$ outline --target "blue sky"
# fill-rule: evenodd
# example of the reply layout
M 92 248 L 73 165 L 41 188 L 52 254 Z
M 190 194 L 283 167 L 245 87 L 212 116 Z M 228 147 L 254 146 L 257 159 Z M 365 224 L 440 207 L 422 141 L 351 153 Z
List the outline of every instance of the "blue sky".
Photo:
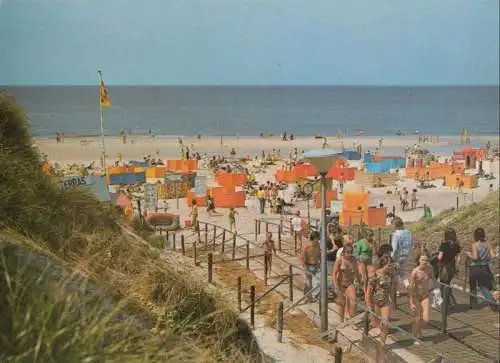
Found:
M 0 85 L 91 85 L 96 83 L 96 69 L 103 69 L 106 84 L 147 85 L 469 85 L 499 85 L 499 0 L 189 0 L 0 0 Z

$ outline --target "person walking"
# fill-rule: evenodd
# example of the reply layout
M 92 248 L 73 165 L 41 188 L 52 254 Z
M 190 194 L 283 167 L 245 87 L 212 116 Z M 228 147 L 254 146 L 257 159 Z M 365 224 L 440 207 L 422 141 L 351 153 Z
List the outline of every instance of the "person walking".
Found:
M 390 332 L 389 323 L 391 315 L 392 297 L 392 293 L 394 284 L 394 266 L 391 257 L 382 253 L 376 265 L 370 265 L 367 289 L 365 296 L 366 304 L 370 309 L 373 309 L 376 315 L 372 321 L 373 327 L 380 327 L 380 339 L 382 344 L 385 345 L 387 334 Z M 379 319 L 375 317 L 381 317 Z
M 294 234 L 294 238 L 296 239 L 298 243 L 298 247 L 297 252 L 299 252 L 302 250 L 303 234 L 303 221 L 300 215 L 300 211 L 297 211 L 291 221 L 292 226 L 292 230 Z
M 235 232 L 236 232 L 236 216 L 238 213 L 235 209 L 234 207 L 231 207 L 229 211 L 228 220 L 229 218 L 229 226 L 230 232 L 233 232 L 233 227 Z
M 256 194 L 259 204 L 260 214 L 264 214 L 265 210 L 265 203 L 266 197 L 264 187 L 261 185 L 259 188 L 259 189 Z
M 340 308 L 339 316 L 340 315 L 341 322 L 344 322 L 345 318 L 350 319 L 354 316 L 356 308 L 356 301 L 357 299 L 355 285 L 355 281 L 360 282 L 357 264 L 353 256 L 353 249 L 352 245 L 345 245 L 342 250 L 341 257 L 336 259 L 333 269 L 332 277 L 332 281 L 337 290 L 337 297 Z
M 195 229 L 193 230 L 198 231 L 198 208 L 197 201 L 198 200 L 194 199 L 192 201 L 192 207 L 190 212 L 191 222 L 191 226 Z
M 267 270 L 269 277 L 271 276 L 272 264 L 272 260 L 273 254 L 275 255 L 277 254 L 274 241 L 272 238 L 272 234 L 271 232 L 267 232 L 265 240 L 262 242 L 262 246 L 264 249 L 267 256 Z
M 494 302 L 492 293 L 493 287 L 493 282 L 494 278 L 489 266 L 490 261 L 493 254 L 491 246 L 486 240 L 486 235 L 483 228 L 477 228 L 474 232 L 474 242 L 471 247 L 471 251 L 467 253 L 468 256 L 471 261 L 469 273 L 470 291 L 470 304 L 471 308 L 477 304 L 477 288 L 479 288 L 485 300 L 490 304 L 490 308 L 495 311 L 499 309 Z
M 374 247 L 373 234 L 372 230 L 367 229 L 362 232 L 364 238 L 363 238 L 356 242 L 355 249 L 356 253 L 355 253 L 358 264 L 359 272 L 361 279 L 363 290 L 366 297 L 368 282 L 368 266 L 372 265 L 373 261 L 373 253 Z
M 393 223 L 394 229 L 392 233 L 391 238 L 392 251 L 391 256 L 397 267 L 398 289 L 396 293 L 398 297 L 403 287 L 407 289 L 409 284 L 408 277 L 409 272 L 408 263 L 408 257 L 411 251 L 413 242 L 411 232 L 404 228 L 404 223 L 402 219 L 396 216 Z
M 409 285 L 410 289 L 409 294 L 409 305 L 414 314 L 414 321 L 412 331 L 413 335 L 417 338 L 421 338 L 421 333 L 423 328 L 430 320 L 431 304 L 430 297 L 431 291 L 435 288 L 436 284 L 429 257 L 426 253 L 422 253 L 419 258 L 419 264 L 412 272 L 410 276 Z
M 457 240 L 457 235 L 455 229 L 447 228 L 444 233 L 444 241 L 439 245 L 437 257 L 437 277 L 440 283 L 441 292 L 441 296 L 445 297 L 444 289 L 448 287 L 449 288 L 448 293 L 449 301 L 452 306 L 456 304 L 456 300 L 453 294 L 453 291 L 451 287 L 451 282 L 455 275 L 457 270 L 456 264 L 457 256 L 459 256 L 461 250 Z
M 309 242 L 304 245 L 301 252 L 301 263 L 305 270 L 305 274 L 304 295 L 308 293 L 313 287 L 313 280 L 316 276 L 319 271 L 320 265 L 320 258 L 321 252 L 319 242 L 319 234 L 316 232 L 312 232 L 309 237 Z M 311 301 L 311 298 L 307 299 Z

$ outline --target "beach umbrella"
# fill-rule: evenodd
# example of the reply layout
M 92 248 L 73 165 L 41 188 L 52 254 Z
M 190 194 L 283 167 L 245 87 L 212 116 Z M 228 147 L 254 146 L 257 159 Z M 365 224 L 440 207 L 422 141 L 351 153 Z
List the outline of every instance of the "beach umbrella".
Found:
M 292 172 L 300 179 L 302 179 L 310 177 L 314 177 L 319 175 L 315 167 L 309 163 L 301 163 L 303 164 L 298 164 L 293 167 Z

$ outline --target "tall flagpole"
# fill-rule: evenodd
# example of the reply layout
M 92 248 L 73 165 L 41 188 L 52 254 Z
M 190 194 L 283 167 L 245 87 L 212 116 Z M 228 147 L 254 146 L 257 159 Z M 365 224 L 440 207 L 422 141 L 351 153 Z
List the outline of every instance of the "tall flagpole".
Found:
M 103 109 L 101 97 L 103 96 L 101 95 L 102 89 L 101 91 L 102 83 L 102 71 L 98 69 L 99 87 L 99 97 L 100 119 L 100 128 L 102 156 L 101 157 L 102 167 L 104 171 L 105 176 L 106 174 L 106 154 L 105 143 L 104 132 L 103 113 Z

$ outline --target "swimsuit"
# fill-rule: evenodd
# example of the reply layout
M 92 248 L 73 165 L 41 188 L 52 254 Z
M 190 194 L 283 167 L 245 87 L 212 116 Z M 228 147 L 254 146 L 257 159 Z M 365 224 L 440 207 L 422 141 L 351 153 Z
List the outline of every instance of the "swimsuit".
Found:
M 393 281 L 393 276 L 394 270 L 393 266 L 389 266 L 389 269 L 384 273 L 377 272 L 369 277 L 368 283 L 372 290 L 374 304 L 379 307 L 390 306 L 391 293 Z
M 352 264 L 348 267 L 346 267 L 343 260 L 339 263 L 341 263 L 340 270 L 341 277 L 340 278 L 340 289 L 345 290 L 350 286 L 354 284 L 354 276 L 355 276 L 354 272 L 354 268 Z M 351 270 L 350 276 L 343 271 L 348 271 L 346 270 Z M 352 258 L 351 263 L 353 260 Z

